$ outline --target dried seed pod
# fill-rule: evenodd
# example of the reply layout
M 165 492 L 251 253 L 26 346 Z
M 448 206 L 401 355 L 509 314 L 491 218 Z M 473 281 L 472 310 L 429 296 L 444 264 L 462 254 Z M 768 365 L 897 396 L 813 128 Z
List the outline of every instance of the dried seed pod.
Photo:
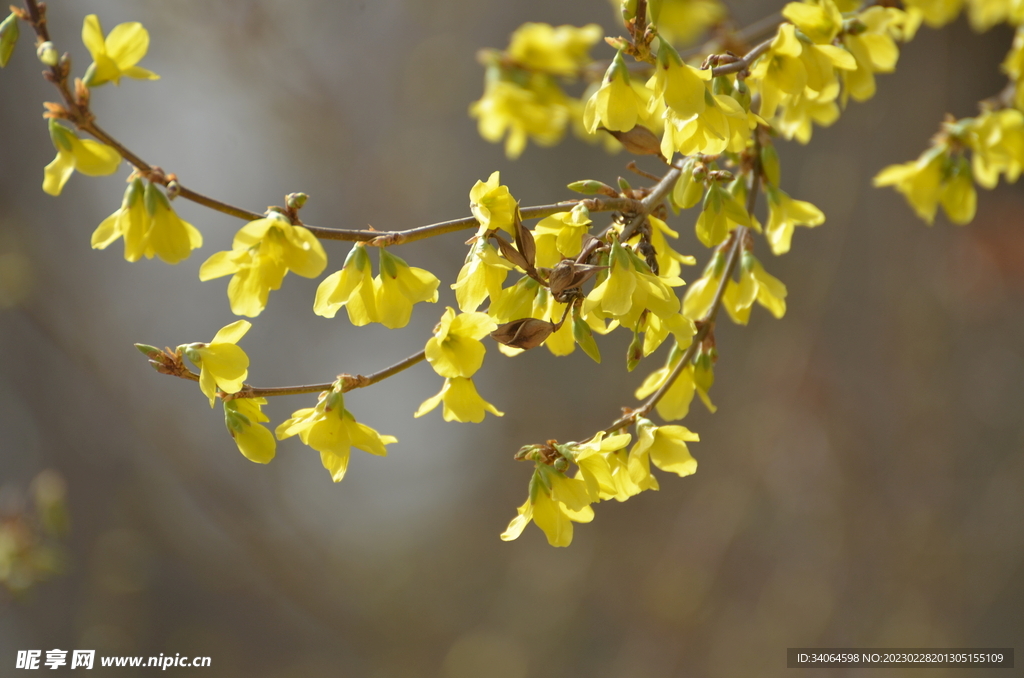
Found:
M 539 346 L 558 328 L 555 324 L 548 321 L 532 318 L 523 318 L 500 325 L 490 336 L 498 342 L 512 347 L 526 350 Z

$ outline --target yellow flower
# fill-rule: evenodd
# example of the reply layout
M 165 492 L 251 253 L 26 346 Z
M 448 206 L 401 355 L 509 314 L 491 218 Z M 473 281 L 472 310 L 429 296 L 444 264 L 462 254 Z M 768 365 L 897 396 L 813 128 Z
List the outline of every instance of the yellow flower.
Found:
M 729 281 L 723 297 L 723 305 L 735 323 L 744 324 L 748 323 L 751 307 L 755 300 L 777 318 L 781 318 L 785 314 L 787 290 L 783 283 L 766 272 L 760 262 L 748 252 L 744 252 L 738 284 L 732 280 Z
M 664 279 L 653 275 L 646 263 L 641 260 L 630 250 L 614 242 L 610 254 L 610 272 L 604 280 L 595 286 L 587 296 L 583 305 L 583 313 L 601 318 L 614 318 L 626 327 L 634 327 L 644 309 L 648 309 L 659 316 L 666 317 L 677 312 L 679 308 L 679 300 L 668 285 L 678 286 L 683 282 L 678 279 Z
M 627 465 L 625 449 L 631 439 L 630 434 L 616 434 L 606 438 L 602 430 L 586 443 L 566 445 L 572 454 L 573 460 L 579 467 L 578 477 L 584 481 L 591 500 L 612 499 L 623 501 L 643 490 L 631 478 Z
M 696 222 L 696 234 L 701 243 L 708 247 L 713 247 L 722 243 L 737 225 L 752 226 L 752 220 L 746 209 L 737 196 L 723 188 L 716 182 L 711 187 L 705 196 L 702 211 Z
M 618 51 L 604 77 L 602 85 L 589 99 L 584 110 L 584 126 L 589 133 L 593 134 L 602 126 L 608 130 L 628 132 L 635 127 L 646 104 L 631 86 L 628 71 L 621 52 Z
M 500 172 L 494 171 L 486 182 L 478 181 L 470 191 L 470 208 L 473 215 L 480 224 L 478 234 L 483 236 L 487 231 L 501 229 L 513 235 L 513 226 L 514 218 L 517 208 L 517 203 L 510 193 L 508 187 L 500 184 Z
M 477 392 L 471 378 L 456 377 L 446 379 L 442 390 L 436 395 L 423 402 L 414 415 L 418 418 L 434 410 L 438 405 L 443 403 L 443 417 L 445 421 L 453 421 L 479 423 L 483 420 L 487 411 L 497 416 L 503 416 L 503 412 L 498 411 L 493 405 L 483 400 Z
M 698 37 L 710 27 L 722 21 L 728 13 L 724 5 L 717 0 L 663 0 L 660 4 L 660 11 L 652 18 L 657 26 L 659 35 L 674 43 L 681 44 L 689 43 Z M 648 6 L 653 16 L 653 6 L 657 3 L 650 3 Z
M 641 418 L 637 420 L 638 440 L 630 451 L 630 466 L 631 472 L 635 465 L 642 466 L 646 458 L 662 471 L 674 473 L 682 477 L 694 474 L 697 469 L 697 462 L 690 454 L 686 442 L 699 442 L 699 436 L 685 427 L 674 425 L 657 427 L 649 419 Z
M 94 60 L 86 72 L 84 81 L 87 86 L 98 86 L 110 81 L 118 85 L 121 77 L 152 80 L 160 79 L 158 75 L 136 65 L 147 54 L 149 43 L 149 34 L 139 22 L 122 23 L 115 27 L 105 39 L 98 17 L 92 14 L 85 17 L 82 32 L 82 39 Z
M 394 436 L 382 435 L 372 428 L 358 422 L 345 407 L 340 383 L 336 382 L 333 390 L 322 393 L 316 407 L 296 410 L 290 418 L 277 427 L 276 434 L 279 441 L 297 434 L 303 443 L 320 452 L 322 464 L 330 473 L 334 482 L 340 482 L 346 473 L 350 455 L 350 448 L 355 447 L 376 456 L 386 456 L 386 445 L 398 442 Z
M 525 503 L 517 509 L 518 514 L 501 535 L 501 540 L 508 541 L 517 539 L 531 520 L 543 531 L 550 545 L 564 547 L 570 545 L 573 537 L 573 522 L 589 523 L 595 516 L 590 505 L 591 500 L 585 483 L 580 479 L 571 479 L 553 468 L 544 464 L 538 464 L 530 483 L 529 497 Z
M 692 363 L 685 366 L 679 375 L 656 405 L 656 410 L 661 418 L 670 421 L 684 419 L 687 415 L 695 392 L 699 392 L 705 403 L 713 412 L 713 407 L 707 397 L 706 389 L 702 390 L 695 380 L 695 369 Z M 665 383 L 682 356 L 683 350 L 676 345 L 670 354 L 666 365 L 650 374 L 636 391 L 635 396 L 641 400 L 651 395 Z
M 201 247 L 203 240 L 201 233 L 193 226 L 178 217 L 165 194 L 152 183 L 146 185 L 144 197 L 145 206 L 150 218 L 149 228 L 146 234 L 144 255 L 148 258 L 158 257 L 166 263 L 176 264 L 188 257 L 192 249 Z
M 999 174 L 1003 174 L 1006 181 L 1012 183 L 1016 181 L 1024 168 L 1024 113 L 1014 108 L 1007 108 L 995 111 L 986 111 L 976 118 L 970 129 L 969 144 L 973 152 L 972 159 L 972 172 L 975 179 L 982 186 L 989 189 L 994 188 L 998 182 Z
M 380 273 L 374 284 L 378 321 L 390 329 L 405 327 L 409 322 L 414 304 L 425 301 L 433 303 L 438 299 L 437 287 L 441 283 L 434 275 L 424 269 L 409 266 L 405 261 L 381 247 L 379 251 L 380 255 Z
M 454 309 L 448 307 L 435 331 L 433 336 L 427 341 L 425 351 L 426 359 L 440 376 L 451 378 L 460 377 L 470 377 L 481 367 L 486 351 L 481 339 L 497 328 L 497 323 L 485 314 L 477 312 L 465 313 L 457 315 Z
M 88 176 L 103 176 L 111 174 L 116 171 L 121 161 L 121 157 L 115 149 L 100 142 L 89 139 L 79 139 L 72 130 L 50 119 L 48 125 L 50 136 L 58 155 L 44 170 L 43 191 L 57 197 L 75 169 Z
M 242 387 L 248 375 L 249 358 L 241 348 L 236 345 L 251 327 L 250 322 L 239 320 L 220 329 L 210 343 L 195 343 L 181 347 L 185 355 L 201 370 L 199 383 L 201 391 L 209 398 L 213 408 L 217 389 L 229 394 L 237 393 Z
M 268 463 L 274 458 L 276 451 L 276 441 L 273 434 L 265 427 L 259 424 L 270 420 L 261 410 L 261 406 L 267 403 L 266 398 L 238 398 L 224 402 L 225 420 L 226 426 L 242 454 L 251 461 L 264 464 Z
M 584 204 L 579 203 L 569 212 L 558 212 L 542 219 L 536 225 L 533 232 L 539 253 L 542 248 L 549 249 L 547 241 L 553 241 L 554 249 L 564 258 L 574 258 L 581 252 L 583 236 L 589 231 L 591 221 L 588 210 Z M 553 262 L 541 260 L 538 253 L 537 266 L 550 267 L 558 263 L 561 257 L 555 258 Z
M 785 192 L 769 184 L 766 186 L 769 204 L 769 219 L 766 228 L 766 236 L 774 254 L 779 255 L 790 251 L 791 239 L 795 226 L 800 225 L 810 227 L 815 227 L 825 222 L 825 216 L 819 209 L 809 202 L 791 199 Z
M 250 222 L 235 235 L 232 250 L 215 253 L 200 267 L 199 279 L 205 281 L 234 274 L 228 286 L 228 295 L 233 313 L 250 317 L 257 317 L 265 307 L 271 290 L 279 289 L 286 273 L 290 270 L 303 277 L 312 278 L 321 274 L 327 263 L 326 254 L 318 240 L 304 227 L 291 224 L 283 214 L 271 211 L 267 217 Z
M 857 20 L 865 26 L 865 31 L 857 34 L 846 33 L 843 37 L 844 43 L 857 62 L 856 70 L 844 72 L 844 95 L 848 92 L 856 101 L 864 101 L 873 96 L 876 90 L 874 72 L 892 72 L 895 68 L 899 55 L 899 50 L 893 38 L 901 35 L 906 16 L 901 10 L 889 7 L 873 6 L 857 15 Z
M 497 250 L 485 240 L 479 239 L 471 249 L 464 265 L 458 274 L 457 281 L 451 285 L 455 292 L 460 309 L 465 312 L 475 311 L 488 296 L 495 301 L 501 296 L 503 283 L 513 265 L 499 256 Z
M 478 131 L 483 138 L 493 143 L 505 138 L 505 153 L 508 158 L 515 159 L 521 155 L 529 138 L 541 146 L 552 146 L 560 141 L 570 118 L 570 101 L 549 75 L 534 73 L 520 79 L 525 81 L 503 79 L 497 66 L 493 71 L 489 68 L 483 96 L 471 104 L 469 114 L 478 120 Z
M 132 262 L 138 261 L 145 253 L 145 239 L 150 226 L 150 218 L 144 204 L 144 184 L 140 178 L 135 178 L 126 189 L 120 209 L 105 219 L 93 233 L 91 243 L 93 249 L 103 249 L 123 236 L 125 249 L 124 256 L 127 261 Z
M 904 195 L 917 214 L 929 224 L 933 223 L 940 197 L 943 178 L 943 163 L 946 156 L 945 147 L 933 146 L 915 161 L 886 167 L 873 180 L 874 186 L 893 186 Z
M 822 0 L 815 4 L 796 2 L 789 2 L 782 11 L 783 17 L 790 21 L 806 35 L 817 44 L 826 45 L 830 43 L 842 29 L 843 19 L 841 12 L 832 0 Z
M 658 52 L 655 73 L 648 85 L 653 89 L 655 96 L 663 99 L 664 103 L 678 118 L 685 119 L 703 112 L 706 106 L 706 99 L 710 91 L 707 84 L 713 77 L 710 69 L 702 70 L 696 69 L 684 63 L 679 55 L 668 41 L 661 40 Z
M 338 310 L 344 306 L 353 325 L 362 326 L 379 320 L 376 305 L 372 266 L 363 244 L 357 242 L 349 253 L 342 269 L 332 274 L 322 281 L 318 287 L 314 305 L 314 313 L 327 318 L 333 318 Z
M 595 23 L 579 28 L 567 25 L 556 27 L 543 23 L 524 23 L 512 35 L 506 55 L 518 65 L 527 69 L 564 77 L 575 76 L 590 61 L 589 50 L 602 36 L 602 28 Z

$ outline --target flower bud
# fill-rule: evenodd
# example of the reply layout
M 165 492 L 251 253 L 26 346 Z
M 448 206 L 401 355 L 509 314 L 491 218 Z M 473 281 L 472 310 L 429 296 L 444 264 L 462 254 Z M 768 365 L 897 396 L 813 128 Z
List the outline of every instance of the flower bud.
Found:
M 308 195 L 304 193 L 298 192 L 296 193 L 291 193 L 286 196 L 286 204 L 289 209 L 296 210 L 301 209 L 305 204 L 308 199 Z
M 0 24 L 0 67 L 5 67 L 9 60 L 20 33 L 20 29 L 17 17 L 13 12 Z
M 583 180 L 570 183 L 567 187 L 573 191 L 585 195 L 595 195 L 599 194 L 611 197 L 617 197 L 620 195 L 613 188 L 599 181 L 593 180 Z
M 43 64 L 53 67 L 57 65 L 59 61 L 59 56 L 52 42 L 51 41 L 47 41 L 40 44 L 37 48 L 37 56 Z

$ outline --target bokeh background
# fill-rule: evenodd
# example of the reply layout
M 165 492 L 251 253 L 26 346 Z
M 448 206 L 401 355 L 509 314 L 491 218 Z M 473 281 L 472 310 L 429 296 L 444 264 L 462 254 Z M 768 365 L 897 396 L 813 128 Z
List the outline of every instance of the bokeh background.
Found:
M 816 129 L 811 145 L 782 144 L 784 189 L 826 211 L 825 226 L 797 231 L 792 253 L 775 259 L 760 242 L 758 254 L 789 287 L 789 314 L 779 322 L 759 308 L 746 329 L 721 322 L 714 416 L 696 404 L 685 423 L 702 437 L 692 448 L 700 472 L 623 503 L 602 503 L 568 549 L 552 549 L 533 526 L 513 544 L 497 538 L 526 495 L 530 468 L 511 459 L 522 443 L 583 438 L 610 422 L 660 356 L 626 374 L 623 337 L 605 338 L 599 367 L 580 353 L 557 360 L 541 349 L 509 360 L 492 348 L 477 381 L 481 393 L 507 414 L 475 426 L 410 415 L 442 382 L 425 364 L 347 398 L 357 418 L 400 439 L 385 460 L 354 451 L 348 478 L 335 486 L 313 451 L 289 439 L 266 468 L 244 460 L 193 383 L 158 376 L 131 345 L 138 341 L 160 346 L 206 340 L 231 320 L 223 279 L 200 284 L 196 271 L 206 256 L 227 247 L 240 222 L 179 200 L 174 207 L 204 232 L 205 247 L 179 266 L 124 262 L 119 243 L 100 253 L 88 248 L 92 229 L 119 206 L 125 172 L 97 180 L 75 175 L 57 200 L 41 192 L 42 169 L 53 157 L 40 102 L 54 99 L 25 34 L 0 84 L 0 504 L 13 511 L 40 470 L 55 469 L 66 481 L 71 525 L 64 573 L 20 596 L 0 596 L 0 675 L 12 675 L 17 649 L 96 649 L 100 654 L 211 655 L 212 667 L 165 674 L 271 678 L 441 676 L 445 678 L 775 676 L 785 673 L 786 647 L 1011 647 L 1024 636 L 1024 198 L 1018 186 L 981 193 L 975 224 L 923 226 L 896 192 L 870 187 L 879 168 L 918 156 L 946 112 L 962 118 L 1004 85 L 996 67 L 1012 41 L 1006 28 L 977 37 L 961 21 L 941 32 L 922 29 L 872 102 L 852 105 L 833 129 Z M 50 31 L 81 73 L 89 61 L 79 38 L 83 15 L 98 12 L 106 30 L 123 21 L 143 21 L 153 37 L 145 65 L 163 76 L 157 83 L 130 81 L 93 92 L 98 122 L 146 160 L 178 174 L 184 184 L 256 212 L 299 189 L 311 195 L 302 217 L 319 226 L 400 229 L 468 215 L 468 189 L 496 169 L 524 206 L 566 199 L 568 182 L 593 177 L 613 184 L 628 159 L 570 139 L 552 149 L 531 148 L 515 163 L 478 136 L 466 108 L 483 91 L 477 49 L 503 46 L 521 22 L 600 23 L 615 36 L 615 14 L 605 0 L 499 2 L 462 0 L 69 2 L 53 1 Z M 403 247 L 400 255 L 443 279 L 440 303 L 418 306 L 407 331 L 354 327 L 310 313 L 316 282 L 290 276 L 241 344 L 252 358 L 251 381 L 261 385 L 324 382 L 339 372 L 373 372 L 419 349 L 442 311 L 464 254 L 462 233 Z M 728 3 L 742 25 L 778 9 L 778 3 L 738 0 Z M 275 400 L 268 409 L 275 424 L 314 400 L 307 396 Z M 707 259 L 692 234 L 693 212 L 671 222 L 683 233 L 681 249 Z M 339 267 L 349 247 L 333 243 L 328 272 Z M 929 676 L 974 675 L 971 671 L 935 669 Z

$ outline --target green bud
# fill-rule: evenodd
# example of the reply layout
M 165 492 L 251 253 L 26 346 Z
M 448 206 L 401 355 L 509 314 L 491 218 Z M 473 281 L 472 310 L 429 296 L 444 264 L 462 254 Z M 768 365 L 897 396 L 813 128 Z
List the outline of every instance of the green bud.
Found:
M 599 194 L 606 195 L 610 197 L 618 197 L 618 192 L 613 188 L 597 180 L 582 180 L 571 183 L 567 186 L 571 191 L 586 195 L 594 195 Z
M 304 193 L 299 192 L 295 193 L 291 193 L 286 196 L 286 204 L 289 209 L 297 210 L 302 208 L 308 200 L 308 195 Z
M 144 195 L 145 207 L 150 216 L 154 215 L 160 206 L 167 210 L 171 209 L 169 201 L 162 191 L 160 191 L 156 184 L 151 182 L 146 185 Z
M 752 252 L 748 250 L 744 250 L 741 255 L 741 271 L 744 273 L 749 273 L 752 269 L 757 260 L 755 258 Z
M 591 329 L 584 320 L 576 314 L 573 319 L 573 335 L 576 342 L 585 353 L 593 360 L 597 363 L 601 362 L 600 352 L 595 340 Z
M 191 345 L 183 347 L 183 354 L 196 366 L 201 366 L 202 360 L 201 356 L 197 350 Z M 202 346 L 202 343 L 197 345 Z
M 166 194 L 168 199 L 171 200 L 175 199 L 179 195 L 181 188 L 179 183 L 176 179 L 172 179 L 167 182 L 166 188 Z
M 712 79 L 712 90 L 714 94 L 723 95 L 731 95 L 733 91 L 732 82 L 728 76 L 717 76 Z
M 40 44 L 37 48 L 37 56 L 42 63 L 52 67 L 57 65 L 59 61 L 59 56 L 52 42 L 47 41 Z
M 760 158 L 761 168 L 770 185 L 779 186 L 781 179 L 781 168 L 777 152 L 773 144 L 761 145 Z
M 745 80 L 741 79 L 737 79 L 736 85 L 733 92 L 733 96 L 736 100 L 745 110 L 749 111 L 751 104 L 751 96 L 749 88 L 745 85 Z
M 621 193 L 626 194 L 632 190 L 631 186 L 627 180 L 622 177 L 618 177 L 618 185 Z
M 0 67 L 5 67 L 9 60 L 20 33 L 19 23 L 17 17 L 12 12 L 0 25 Z
M 51 118 L 48 122 L 48 130 L 52 141 L 55 147 L 59 150 L 71 151 L 72 147 L 72 143 L 75 137 L 74 133 L 70 129 Z
M 627 350 L 627 369 L 630 373 L 636 368 L 643 356 L 643 341 L 640 333 L 634 332 L 632 340 Z
M 703 196 L 703 177 L 704 171 L 702 165 L 690 172 L 683 172 L 673 188 L 672 197 L 673 203 L 681 209 L 688 209 L 698 204 Z M 700 169 L 701 179 L 697 179 L 698 169 Z
M 556 471 L 563 472 L 569 468 L 569 462 L 564 457 L 560 457 L 553 462 L 553 467 Z
M 97 68 L 95 61 L 87 69 L 85 74 L 83 78 L 83 82 L 87 87 L 91 87 L 94 81 Z
M 133 345 L 142 353 L 151 359 L 155 359 L 159 356 L 163 354 L 158 348 L 152 346 L 139 343 Z
M 340 388 L 340 384 L 336 383 L 335 385 L 325 398 L 324 404 L 326 411 L 332 411 L 344 408 L 344 395 Z

